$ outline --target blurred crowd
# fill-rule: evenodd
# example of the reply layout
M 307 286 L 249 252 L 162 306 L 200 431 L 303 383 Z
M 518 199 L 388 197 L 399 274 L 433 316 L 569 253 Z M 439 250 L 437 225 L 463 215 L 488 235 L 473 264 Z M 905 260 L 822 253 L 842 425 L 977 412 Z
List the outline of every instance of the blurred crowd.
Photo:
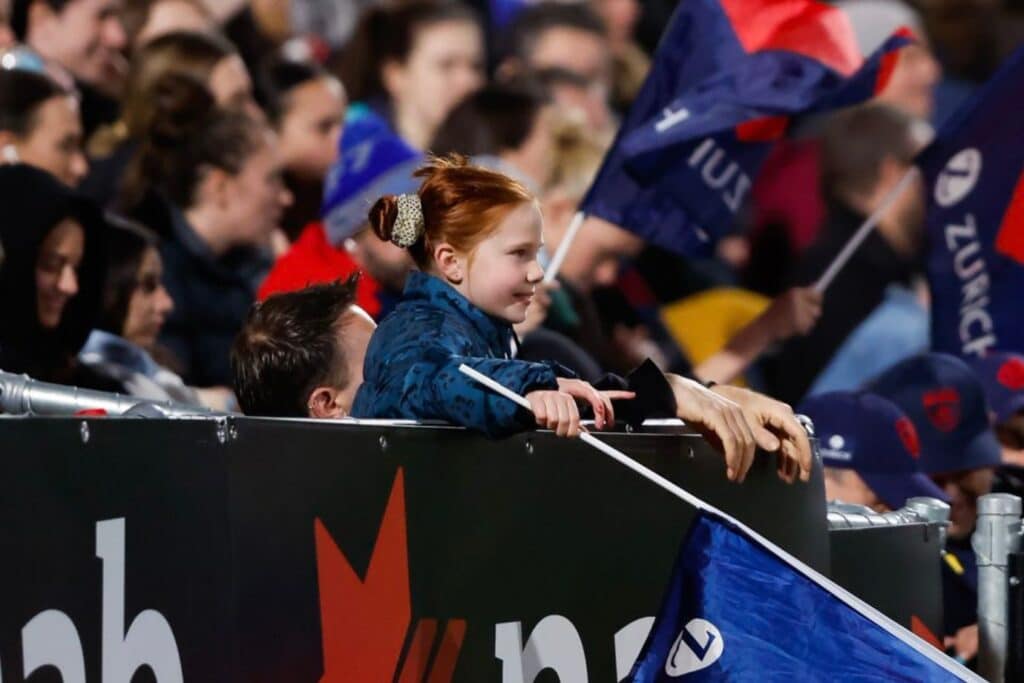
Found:
M 430 155 L 460 154 L 517 180 L 539 199 L 548 255 L 557 249 L 649 67 L 657 41 L 676 4 L 675 0 L 484 1 L 400 0 L 0 0 L 0 296 L 6 312 L 0 330 L 0 368 L 54 382 L 260 414 L 334 416 L 348 414 L 373 326 L 395 308 L 414 264 L 408 252 L 373 236 L 366 214 L 379 195 L 416 191 L 412 172 Z M 651 360 L 662 370 L 706 381 L 745 384 L 790 403 L 825 401 L 821 421 L 838 412 L 849 420 L 834 430 L 830 497 L 892 508 L 919 490 L 948 496 L 968 534 L 975 499 L 1001 481 L 1019 487 L 1013 466 L 1024 463 L 1024 431 L 1016 404 L 999 414 L 999 440 L 934 458 L 932 488 L 872 486 L 871 459 L 846 446 L 882 413 L 912 420 L 873 453 L 927 443 L 927 428 L 950 435 L 980 411 L 964 444 L 992 434 L 984 393 L 989 387 L 1024 389 L 1024 370 L 1000 384 L 1005 359 L 986 376 L 966 373 L 949 430 L 934 416 L 951 407 L 948 395 L 915 420 L 920 401 L 899 401 L 905 385 L 940 391 L 961 368 L 934 370 L 948 360 L 928 355 L 928 287 L 923 277 L 921 193 L 904 193 L 823 296 L 811 287 L 852 234 L 897 183 L 940 124 L 986 80 L 1024 37 L 1024 4 L 1018 0 L 836 0 L 846 11 L 863 54 L 871 53 L 897 27 L 909 26 L 919 41 L 900 51 L 890 83 L 873 102 L 810 122 L 773 150 L 734 229 L 708 258 L 682 258 L 597 218 L 586 218 L 553 284 L 542 289 L 517 333 L 520 357 L 559 361 L 588 382 Z M 881 408 L 857 392 L 869 388 L 887 401 Z M 878 467 L 888 476 L 899 469 L 891 458 Z M 934 455 L 949 449 L 948 438 L 935 440 Z M 885 380 L 892 373 L 909 372 L 912 379 Z

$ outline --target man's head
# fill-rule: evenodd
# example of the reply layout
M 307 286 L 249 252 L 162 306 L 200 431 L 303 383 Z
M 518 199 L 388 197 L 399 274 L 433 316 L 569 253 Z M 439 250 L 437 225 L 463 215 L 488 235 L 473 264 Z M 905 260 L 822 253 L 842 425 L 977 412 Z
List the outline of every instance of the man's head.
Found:
M 887 194 L 903 177 L 911 167 L 915 156 L 927 141 L 923 126 L 903 111 L 881 104 L 870 104 L 841 112 L 832 117 L 822 139 L 821 182 L 823 195 L 865 215 L 877 209 Z M 919 244 L 924 215 L 924 206 L 919 186 L 903 192 L 879 223 L 878 230 L 894 249 L 908 255 L 913 254 Z
M 118 15 L 121 0 L 12 0 L 11 26 L 19 39 L 29 45 L 45 58 L 60 64 L 81 81 L 102 89 L 121 80 L 125 67 L 121 53 L 128 42 Z
M 950 538 L 966 538 L 973 530 L 977 515 L 977 498 L 991 491 L 994 468 L 1000 464 L 1001 451 L 989 422 L 988 409 L 981 381 L 964 361 L 950 355 L 938 353 L 923 353 L 900 362 L 869 383 L 869 390 L 889 399 L 903 410 L 914 424 L 921 441 L 922 453 L 920 468 L 945 490 L 951 499 Z
M 244 414 L 261 416 L 337 418 L 348 414 L 356 391 L 362 382 L 362 368 L 367 346 L 375 326 L 367 314 L 354 304 L 357 277 L 353 276 L 346 281 L 312 286 L 302 290 L 275 295 L 253 305 L 231 351 L 234 389 Z
M 1024 355 L 1006 352 L 992 352 L 982 358 L 971 362 L 971 366 L 982 382 L 990 410 L 990 416 L 1003 452 L 1002 463 L 1019 467 L 1024 466 Z
M 604 22 L 584 3 L 565 3 L 547 1 L 524 8 L 514 20 L 508 33 L 509 41 L 504 50 L 505 58 L 498 71 L 507 78 L 531 71 L 553 68 L 568 70 L 601 87 L 607 97 L 611 84 L 611 51 Z
M 921 456 L 919 439 L 914 425 L 898 407 L 885 398 L 865 392 L 830 392 L 806 399 L 798 410 L 812 419 L 820 445 L 820 451 L 826 474 L 825 482 L 827 499 L 868 506 L 880 512 L 903 507 L 908 498 L 925 496 L 947 501 L 946 495 L 918 469 L 918 460 Z

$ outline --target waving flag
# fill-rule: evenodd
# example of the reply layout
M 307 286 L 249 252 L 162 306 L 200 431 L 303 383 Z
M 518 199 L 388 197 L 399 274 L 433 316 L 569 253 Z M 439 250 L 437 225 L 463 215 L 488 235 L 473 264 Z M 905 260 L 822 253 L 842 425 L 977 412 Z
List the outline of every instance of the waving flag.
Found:
M 918 161 L 926 179 L 927 197 L 928 270 L 932 296 L 932 349 L 974 358 L 984 356 L 988 350 L 1024 352 L 1024 320 L 1021 303 L 1024 298 L 1024 48 L 1019 49 L 975 98 L 970 101 L 947 124 Z
M 710 511 L 702 511 L 686 535 L 664 603 L 629 679 L 634 683 L 685 681 L 828 681 L 893 682 L 982 681 L 979 677 L 784 552 L 752 537 L 752 532 Z
M 681 3 L 662 39 L 650 73 L 580 209 L 631 230 L 644 239 L 680 253 L 696 251 L 731 228 L 756 173 L 774 142 L 783 136 L 795 115 L 822 112 L 860 102 L 881 91 L 896 62 L 897 50 L 913 40 L 907 31 L 894 34 L 866 62 L 860 55 L 853 32 L 842 10 L 814 0 L 687 0 Z

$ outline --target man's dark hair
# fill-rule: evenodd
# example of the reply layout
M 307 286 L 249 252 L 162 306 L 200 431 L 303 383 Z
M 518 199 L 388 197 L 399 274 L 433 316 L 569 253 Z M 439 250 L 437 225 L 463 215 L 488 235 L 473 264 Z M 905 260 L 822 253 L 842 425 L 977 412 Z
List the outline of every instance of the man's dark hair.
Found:
M 449 113 L 437 132 L 430 146 L 431 151 L 439 156 L 457 153 L 472 157 L 483 154 L 496 155 L 508 150 L 515 150 L 523 145 L 534 128 L 539 114 L 548 99 L 540 88 L 523 83 L 511 85 L 491 85 L 467 97 Z
M 0 70 L 0 131 L 8 131 L 18 136 L 25 136 L 33 131 L 37 122 L 37 115 L 39 107 L 51 98 L 70 94 L 46 74 L 20 69 L 10 70 Z
M 830 199 L 841 199 L 844 195 L 870 192 L 878 182 L 883 161 L 888 157 L 910 164 L 918 149 L 914 134 L 914 120 L 903 112 L 890 106 L 876 103 L 853 108 L 834 115 L 829 122 L 822 138 L 821 169 L 821 184 L 823 196 Z
M 253 305 L 242 329 L 236 338 L 231 353 L 231 361 L 234 389 L 243 412 L 248 415 L 287 417 L 308 417 L 307 403 L 311 390 L 322 385 L 344 387 L 349 380 L 343 352 L 337 342 L 337 334 L 342 316 L 356 300 L 357 274 L 344 281 L 310 286 L 302 290 L 274 295 Z
M 24 42 L 27 36 L 28 24 L 28 20 L 30 8 L 33 3 L 39 1 L 45 2 L 55 13 L 60 13 L 63 9 L 71 0 L 12 0 L 10 10 L 10 24 L 11 28 L 19 42 Z
M 606 27 L 600 17 L 584 3 L 567 3 L 548 0 L 525 8 L 517 14 L 505 35 L 505 41 L 498 47 L 502 57 L 518 57 L 524 64 L 528 62 L 541 35 L 552 28 L 568 28 L 594 34 L 604 39 L 607 35 Z

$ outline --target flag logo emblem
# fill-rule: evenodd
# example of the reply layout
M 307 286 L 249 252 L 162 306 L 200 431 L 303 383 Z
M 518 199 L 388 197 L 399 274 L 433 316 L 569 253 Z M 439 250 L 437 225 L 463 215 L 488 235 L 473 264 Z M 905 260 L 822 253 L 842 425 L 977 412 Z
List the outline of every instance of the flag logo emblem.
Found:
M 942 172 L 938 175 L 935 186 L 935 200 L 938 205 L 945 208 L 955 205 L 967 196 L 973 189 L 977 182 L 981 172 L 982 164 L 982 156 L 977 148 L 967 148 L 959 152 L 948 161 Z
M 665 665 L 665 673 L 671 677 L 680 677 L 709 667 L 721 657 L 724 649 L 724 641 L 718 628 L 707 620 L 696 618 L 689 621 L 676 639 Z

